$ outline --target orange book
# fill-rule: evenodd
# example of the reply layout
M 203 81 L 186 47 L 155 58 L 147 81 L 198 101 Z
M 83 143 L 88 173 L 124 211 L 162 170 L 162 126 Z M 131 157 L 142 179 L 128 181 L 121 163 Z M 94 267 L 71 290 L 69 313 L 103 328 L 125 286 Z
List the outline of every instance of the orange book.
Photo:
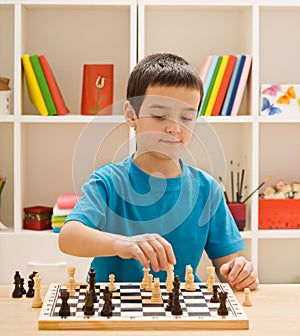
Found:
M 65 103 L 62 95 L 55 78 L 50 66 L 45 56 L 41 55 L 42 56 L 39 56 L 40 63 L 42 67 L 50 92 L 56 108 L 58 116 L 59 115 L 64 115 L 68 113 L 69 113 L 69 111 Z
M 217 96 L 211 115 L 215 116 L 220 115 L 221 110 L 226 94 L 230 81 L 233 71 L 237 58 L 235 55 L 229 55 L 229 59 L 224 74 L 219 90 Z
M 86 64 L 85 63 L 83 73 L 82 99 L 81 106 L 81 115 L 108 115 L 112 114 L 113 92 L 113 64 Z

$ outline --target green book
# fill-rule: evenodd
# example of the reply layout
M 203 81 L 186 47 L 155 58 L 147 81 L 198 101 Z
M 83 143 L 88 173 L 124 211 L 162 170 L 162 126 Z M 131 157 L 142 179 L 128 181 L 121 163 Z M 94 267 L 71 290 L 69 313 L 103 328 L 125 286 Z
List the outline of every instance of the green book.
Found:
M 39 60 L 38 55 L 33 55 L 29 57 L 36 76 L 42 95 L 46 105 L 48 111 L 48 115 L 57 115 L 57 111 L 54 102 L 49 88 L 43 71 Z
M 200 115 L 202 115 L 204 116 L 211 94 L 212 91 L 214 86 L 215 80 L 217 76 L 221 64 L 222 58 L 222 56 L 219 56 L 214 70 L 213 73 L 211 81 L 209 85 L 207 93 L 205 97 L 205 99 L 202 104 Z

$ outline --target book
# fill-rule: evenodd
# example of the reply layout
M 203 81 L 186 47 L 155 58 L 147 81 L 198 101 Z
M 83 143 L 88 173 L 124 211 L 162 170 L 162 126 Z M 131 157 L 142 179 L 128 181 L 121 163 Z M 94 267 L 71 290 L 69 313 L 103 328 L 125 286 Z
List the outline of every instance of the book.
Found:
M 24 54 L 21 58 L 23 66 L 26 81 L 29 95 L 30 99 L 33 104 L 37 109 L 41 115 L 45 116 L 48 115 L 48 111 L 43 97 L 40 88 L 34 71 L 29 57 L 29 54 Z
M 38 55 L 31 55 L 30 58 L 31 63 L 37 79 L 40 89 L 46 105 L 48 111 L 48 115 L 57 115 L 56 107 L 52 98 L 51 93 L 49 88 L 39 60 Z
M 237 89 L 245 61 L 245 55 L 237 55 L 237 59 L 229 86 L 226 95 L 221 112 L 222 117 L 223 116 L 230 115 L 234 100 Z
M 83 71 L 82 95 L 81 108 L 81 115 L 108 115 L 112 114 L 113 93 L 114 71 L 114 64 L 84 64 Z
M 250 55 L 245 55 L 245 60 L 241 75 L 238 86 L 236 92 L 235 97 L 231 111 L 230 115 L 235 116 L 237 115 L 240 107 L 245 90 L 249 75 L 252 61 L 252 56 Z
M 47 59 L 44 55 L 40 55 L 39 58 L 40 63 L 47 82 L 50 92 L 56 108 L 57 114 L 58 115 L 64 115 L 70 112 L 66 105 L 58 85 L 52 70 Z
M 228 54 L 223 56 L 221 56 L 221 60 L 218 72 L 217 71 L 216 77 L 207 106 L 205 113 L 205 116 L 209 116 L 213 113 L 212 112 L 217 96 L 227 65 L 229 58 Z
M 227 65 L 219 90 L 213 109 L 211 115 L 215 116 L 220 114 L 223 103 L 225 99 L 226 94 L 232 75 L 237 58 L 235 55 L 229 55 L 229 57 Z
M 208 55 L 210 56 L 207 56 L 201 65 L 199 71 L 199 75 L 204 85 L 205 80 L 212 60 L 212 55 Z
M 212 61 L 208 71 L 206 79 L 204 85 L 204 95 L 202 104 L 200 112 L 201 115 L 205 115 L 206 108 L 209 100 L 210 96 L 215 80 L 217 74 L 219 69 L 222 58 L 219 56 L 214 55 L 212 59 Z

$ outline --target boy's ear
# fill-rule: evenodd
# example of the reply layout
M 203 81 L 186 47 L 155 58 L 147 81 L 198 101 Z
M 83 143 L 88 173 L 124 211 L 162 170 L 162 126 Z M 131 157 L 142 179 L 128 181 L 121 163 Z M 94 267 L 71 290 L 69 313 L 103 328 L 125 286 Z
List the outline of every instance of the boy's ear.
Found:
M 130 102 L 128 100 L 124 102 L 123 109 L 123 113 L 127 124 L 131 127 L 135 128 L 136 124 L 136 121 L 137 117 L 134 109 Z

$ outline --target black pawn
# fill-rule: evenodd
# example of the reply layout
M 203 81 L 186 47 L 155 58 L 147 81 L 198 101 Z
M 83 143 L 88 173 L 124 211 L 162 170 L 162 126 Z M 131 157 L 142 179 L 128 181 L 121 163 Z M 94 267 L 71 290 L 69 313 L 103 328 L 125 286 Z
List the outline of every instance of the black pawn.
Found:
M 14 277 L 14 286 L 15 284 L 14 290 L 12 294 L 12 297 L 15 298 L 21 298 L 23 295 L 21 287 L 21 277 L 18 270 L 17 272 L 16 270 Z
M 218 303 L 220 302 L 219 298 L 218 289 L 218 285 L 213 285 L 213 294 L 210 300 L 211 303 Z
M 227 292 L 220 292 L 219 295 L 220 303 L 220 307 L 218 309 L 218 315 L 223 316 L 227 316 L 228 314 L 228 310 L 226 306 Z
M 173 292 L 169 292 L 167 305 L 166 306 L 165 310 L 168 311 L 172 311 L 173 301 Z
M 63 317 L 70 316 L 70 308 L 68 302 L 69 296 L 69 292 L 65 290 L 61 290 L 60 297 L 61 297 L 62 303 L 61 307 L 59 311 L 59 316 Z
M 86 293 L 86 297 L 84 307 L 83 305 L 84 315 L 89 316 L 91 316 L 95 314 L 93 298 L 93 294 L 92 291 L 87 291 Z
M 105 287 L 105 290 L 103 292 L 103 296 L 104 302 L 103 309 L 101 311 L 101 316 L 105 316 L 107 317 L 112 316 L 112 309 L 111 294 L 107 287 Z

